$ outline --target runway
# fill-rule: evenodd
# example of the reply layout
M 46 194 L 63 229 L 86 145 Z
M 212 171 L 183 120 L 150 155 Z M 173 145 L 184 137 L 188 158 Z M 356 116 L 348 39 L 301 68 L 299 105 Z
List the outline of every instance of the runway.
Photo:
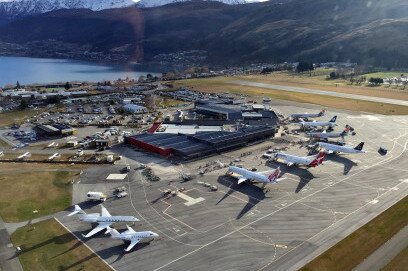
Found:
M 343 93 L 339 92 L 322 90 L 305 88 L 289 86 L 280 85 L 256 82 L 240 80 L 235 80 L 230 82 L 238 85 L 263 88 L 277 90 L 292 92 L 311 94 L 330 96 L 334 97 L 351 99 L 358 100 L 373 102 L 391 104 L 403 106 L 408 106 L 408 101 L 393 99 L 368 96 L 353 94 Z

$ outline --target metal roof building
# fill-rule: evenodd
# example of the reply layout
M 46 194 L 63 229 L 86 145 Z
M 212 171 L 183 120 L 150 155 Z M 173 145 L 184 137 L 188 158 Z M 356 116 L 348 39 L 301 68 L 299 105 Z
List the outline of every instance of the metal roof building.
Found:
M 165 156 L 178 156 L 187 159 L 197 158 L 225 151 L 247 145 L 248 143 L 264 139 L 273 136 L 276 131 L 275 127 L 260 126 L 258 127 L 247 127 L 235 132 L 218 131 L 210 132 L 199 132 L 193 135 L 179 134 L 169 134 L 165 133 L 153 134 L 141 134 L 129 137 L 126 138 L 125 142 L 133 146 Z
M 209 115 L 217 116 L 217 117 L 228 120 L 237 120 L 242 119 L 242 110 L 239 106 L 227 104 L 203 101 L 199 102 L 196 102 L 195 107 L 195 111 L 198 113 Z

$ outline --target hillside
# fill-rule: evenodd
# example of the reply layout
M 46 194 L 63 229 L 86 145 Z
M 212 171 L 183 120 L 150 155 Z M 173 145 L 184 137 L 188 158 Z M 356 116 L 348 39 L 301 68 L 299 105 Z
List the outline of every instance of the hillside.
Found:
M 11 21 L 28 16 L 30 16 L 60 9 L 77 9 L 84 8 L 94 10 L 100 10 L 112 8 L 118 8 L 131 6 L 136 4 L 133 0 L 97 0 L 99 1 L 91 0 L 13 0 L 11 1 L 0 1 L 0 24 Z
M 408 67 L 408 3 L 404 0 L 382 0 L 372 1 L 370 5 L 364 0 L 288 0 L 240 5 L 228 5 L 217 2 L 193 2 L 177 3 L 159 7 L 138 9 L 133 7 L 98 11 L 84 10 L 61 10 L 19 20 L 0 27 L 0 41 L 20 45 L 18 54 L 56 57 L 60 56 L 77 58 L 92 59 L 93 55 L 109 55 L 108 59 L 124 61 L 142 60 L 149 61 L 159 54 L 193 50 L 203 50 L 208 52 L 206 62 L 213 64 L 233 64 L 245 62 L 268 61 L 297 61 L 301 59 L 313 61 L 348 61 L 371 65 L 389 67 Z

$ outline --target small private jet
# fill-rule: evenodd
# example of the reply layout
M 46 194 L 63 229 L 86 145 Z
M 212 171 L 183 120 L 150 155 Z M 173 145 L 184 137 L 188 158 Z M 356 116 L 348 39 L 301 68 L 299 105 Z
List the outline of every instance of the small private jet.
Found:
M 137 232 L 127 225 L 127 230 L 123 232 L 119 233 L 117 230 L 110 227 L 107 227 L 107 232 L 105 233 L 109 233 L 111 234 L 111 238 L 115 239 L 119 239 L 125 241 L 129 241 L 130 243 L 126 249 L 124 251 L 128 252 L 138 243 L 143 240 L 146 241 L 151 241 L 156 238 L 160 236 L 159 235 L 151 231 L 143 231 Z
M 88 214 L 83 211 L 78 205 L 75 205 L 75 210 L 67 216 L 72 216 L 78 214 L 79 219 L 82 221 L 92 223 L 98 223 L 98 225 L 87 234 L 82 236 L 88 238 L 101 231 L 106 229 L 114 223 L 117 222 L 135 222 L 139 220 L 133 216 L 112 216 L 105 207 L 101 204 L 101 214 L 97 213 L 92 213 Z

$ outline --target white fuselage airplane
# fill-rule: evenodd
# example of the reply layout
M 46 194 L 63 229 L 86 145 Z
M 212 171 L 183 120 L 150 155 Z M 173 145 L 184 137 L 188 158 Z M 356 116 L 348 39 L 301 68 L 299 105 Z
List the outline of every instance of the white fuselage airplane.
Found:
M 108 233 L 110 233 L 112 238 L 115 239 L 119 239 L 125 241 L 130 241 L 130 242 L 129 246 L 124 251 L 128 252 L 138 243 L 142 240 L 146 240 L 150 241 L 159 236 L 159 235 L 151 231 L 144 231 L 138 232 L 134 231 L 131 227 L 127 226 L 127 230 L 121 233 L 120 233 L 115 229 L 108 227 L 107 232 Z
M 287 166 L 291 166 L 293 165 L 311 167 L 316 167 L 322 164 L 325 156 L 325 152 L 319 152 L 319 154 L 311 156 L 301 157 L 293 155 L 286 154 L 281 152 L 275 154 L 274 158 L 276 159 L 274 160 L 282 160 Z
M 317 121 L 307 122 L 303 121 L 299 122 L 302 128 L 313 127 L 331 127 L 331 128 L 335 126 L 336 125 L 335 121 L 336 123 L 337 116 L 335 116 L 329 121 Z
M 317 113 L 306 113 L 292 114 L 291 117 L 293 119 L 306 119 L 320 117 L 325 115 L 325 110 L 324 108 L 321 112 Z
M 55 146 L 55 142 L 50 143 L 48 146 L 47 144 L 47 148 L 51 148 Z
M 311 138 L 323 139 L 334 138 L 343 138 L 348 135 L 349 129 L 347 126 L 344 131 L 340 132 L 325 132 L 327 131 L 321 132 L 312 132 L 306 134 Z
M 325 150 L 325 152 L 330 153 L 364 153 L 366 152 L 362 150 L 364 145 L 364 142 L 362 142 L 355 147 L 354 148 L 349 146 L 341 146 L 327 143 L 321 142 L 316 143 L 318 144 L 320 148 Z
M 56 158 L 60 158 L 62 156 L 58 153 L 53 154 L 52 156 L 48 157 L 48 160 L 52 160 Z
M 246 169 L 234 166 L 229 166 L 228 171 L 228 173 L 237 174 L 238 176 L 238 184 L 240 184 L 247 181 L 251 181 L 263 183 L 263 187 L 261 188 L 265 188 L 266 185 L 270 183 L 277 183 L 284 179 L 282 178 L 280 179 L 278 178 L 281 172 L 280 168 L 278 168 L 271 173 L 272 174 L 267 175 L 267 172 L 253 172 Z
M 107 228 L 116 222 L 135 222 L 139 220 L 133 216 L 112 216 L 102 204 L 101 207 L 101 214 L 97 213 L 86 214 L 78 205 L 75 205 L 75 210 L 67 216 L 71 216 L 77 214 L 80 220 L 85 222 L 94 223 L 99 223 L 96 227 L 87 234 L 82 236 L 87 238 Z
M 24 159 L 26 157 L 30 157 L 31 155 L 31 153 L 29 152 L 27 152 L 17 157 L 17 159 Z

